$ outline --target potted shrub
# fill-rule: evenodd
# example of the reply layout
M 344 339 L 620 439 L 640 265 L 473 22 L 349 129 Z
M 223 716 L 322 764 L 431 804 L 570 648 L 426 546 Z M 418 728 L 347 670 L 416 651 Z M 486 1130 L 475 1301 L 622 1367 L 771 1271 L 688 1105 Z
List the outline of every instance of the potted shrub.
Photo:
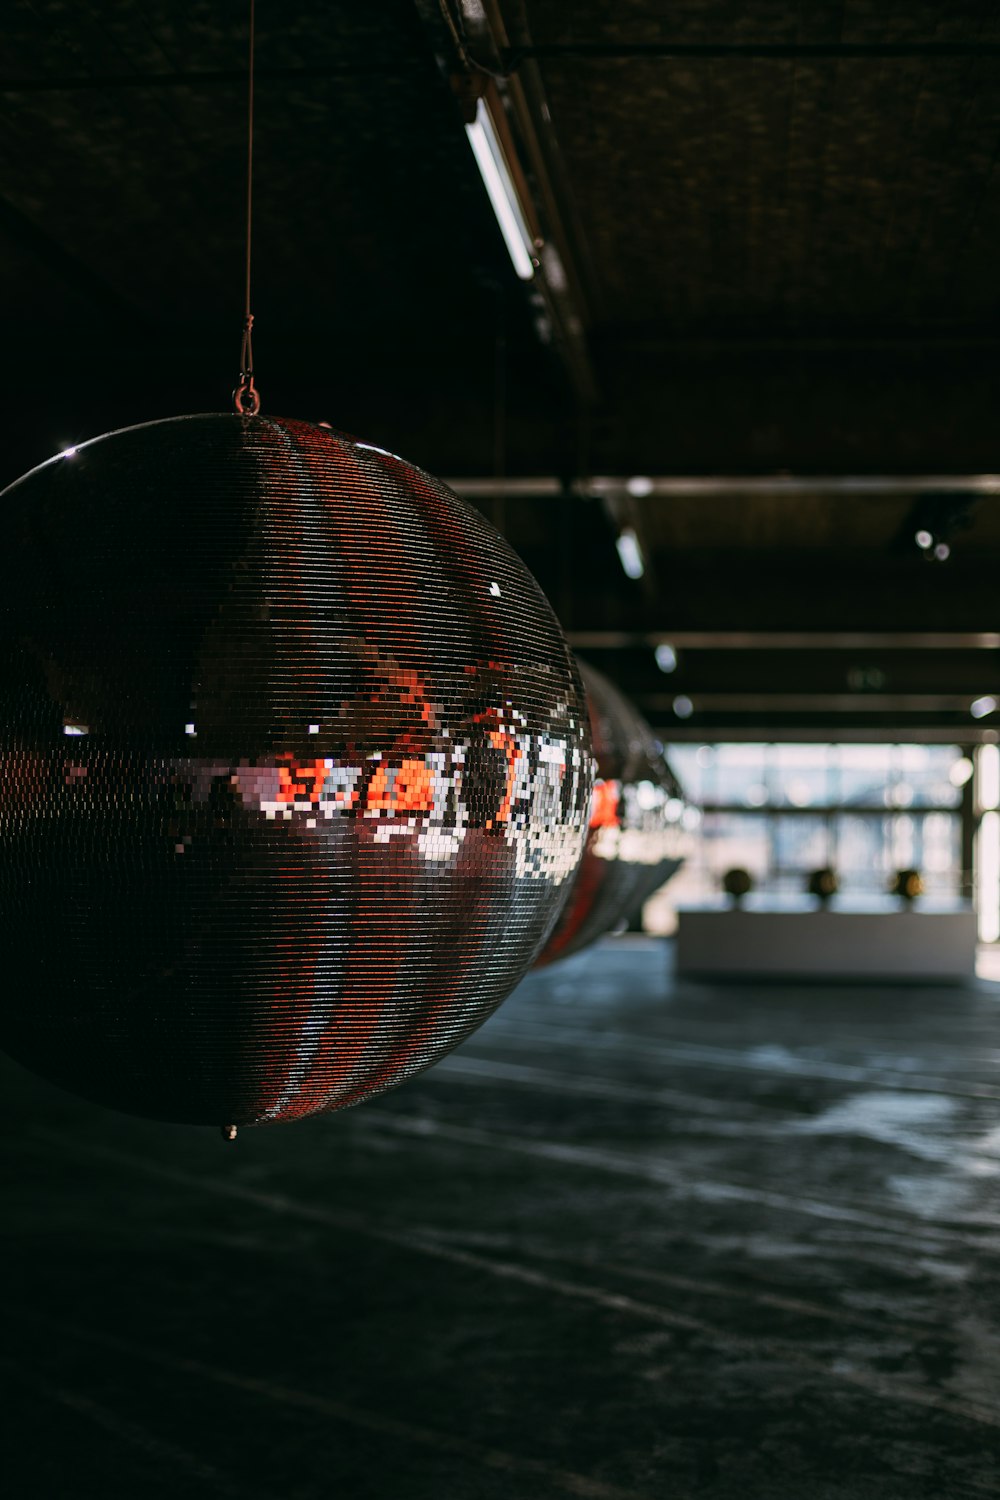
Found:
M 821 903 L 825 905 L 839 891 L 839 882 L 835 871 L 830 867 L 823 867 L 813 871 L 808 875 L 806 887 L 809 894 L 818 898 Z
M 753 879 L 748 871 L 740 867 L 735 867 L 726 871 L 722 879 L 722 885 L 725 892 L 732 897 L 735 904 L 739 905 L 743 898 L 753 889 Z
M 897 870 L 891 889 L 892 894 L 899 896 L 906 903 L 911 903 L 923 893 L 923 885 L 920 872 L 914 869 Z

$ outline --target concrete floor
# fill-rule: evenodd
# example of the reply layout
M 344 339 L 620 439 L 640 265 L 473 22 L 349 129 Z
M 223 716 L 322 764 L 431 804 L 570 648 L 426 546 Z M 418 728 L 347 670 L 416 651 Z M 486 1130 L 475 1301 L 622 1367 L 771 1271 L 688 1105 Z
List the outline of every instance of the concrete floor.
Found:
M 305 1124 L 246 1132 L 230 1147 L 214 1134 L 133 1121 L 76 1101 L 4 1062 L 2 1087 L 7 1306 L 4 1489 L 15 1497 L 245 1497 L 249 1500 L 542 1500 L 565 1495 L 607 1500 L 912 1500 L 1000 1494 L 1000 984 L 944 988 L 681 985 L 669 976 L 669 946 L 624 938 L 532 977 L 483 1030 L 439 1068 L 374 1104 Z

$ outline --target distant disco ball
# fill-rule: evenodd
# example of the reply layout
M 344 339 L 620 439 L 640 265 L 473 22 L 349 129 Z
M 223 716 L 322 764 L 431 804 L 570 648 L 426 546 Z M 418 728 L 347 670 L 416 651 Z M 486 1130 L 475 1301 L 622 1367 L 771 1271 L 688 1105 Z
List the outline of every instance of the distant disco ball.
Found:
M 116 1108 L 171 1121 L 225 1125 L 285 1120 L 357 1103 L 428 1067 L 476 1028 L 520 980 L 548 933 L 581 855 L 593 778 L 589 731 L 580 677 L 547 601 L 518 558 L 485 520 L 434 479 L 386 452 L 303 422 L 206 414 L 157 422 L 101 437 L 44 464 L 7 489 L 0 580 L 0 927 L 7 994 L 1 1041 L 15 1057 L 53 1081 Z
M 594 787 L 589 834 L 581 863 L 562 913 L 536 965 L 541 966 L 578 951 L 630 918 L 681 866 L 691 839 L 685 829 L 683 793 L 647 722 L 601 673 L 581 662 L 597 761 L 597 780 Z

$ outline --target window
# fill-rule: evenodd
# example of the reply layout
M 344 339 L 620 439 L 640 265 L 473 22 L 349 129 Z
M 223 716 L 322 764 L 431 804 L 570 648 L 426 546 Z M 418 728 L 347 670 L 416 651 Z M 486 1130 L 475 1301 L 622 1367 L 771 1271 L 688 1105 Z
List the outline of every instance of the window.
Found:
M 963 842 L 963 818 L 972 819 L 971 787 L 964 792 L 972 768 L 968 757 L 958 745 L 878 744 L 732 744 L 672 745 L 668 754 L 689 798 L 704 810 L 695 850 L 683 869 L 646 908 L 645 923 L 653 931 L 672 930 L 675 906 L 721 900 L 721 880 L 727 869 L 740 865 L 753 876 L 755 891 L 748 901 L 806 903 L 809 873 L 828 865 L 837 872 L 841 903 L 872 905 L 891 902 L 890 889 L 898 869 L 919 869 L 927 903 L 953 906 L 972 896 L 971 871 L 962 867 L 972 849 L 972 834 Z M 1000 802 L 1000 769 L 995 778 Z M 982 766 L 975 785 L 984 783 Z

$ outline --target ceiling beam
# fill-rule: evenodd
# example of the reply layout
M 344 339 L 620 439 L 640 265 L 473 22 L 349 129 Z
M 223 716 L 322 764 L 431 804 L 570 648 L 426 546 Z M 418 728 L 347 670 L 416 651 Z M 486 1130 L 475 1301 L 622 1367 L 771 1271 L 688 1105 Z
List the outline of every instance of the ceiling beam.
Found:
M 685 695 L 693 705 L 694 712 L 779 714 L 784 713 L 817 714 L 918 714 L 968 713 L 975 698 L 972 694 L 870 693 L 750 693 L 700 692 L 692 688 Z M 641 706 L 654 710 L 671 709 L 677 701 L 678 693 L 657 692 L 636 695 Z
M 797 725 L 765 726 L 742 723 L 697 724 L 653 722 L 654 735 L 669 749 L 671 743 L 711 744 L 716 743 L 880 743 L 884 744 L 941 743 L 969 746 L 984 743 L 996 743 L 1000 737 L 995 729 L 925 725 L 902 727 L 873 724 L 863 726 Z
M 732 650 L 916 650 L 1000 650 L 1000 633 L 992 632 L 782 631 L 682 631 L 639 632 L 613 631 L 570 631 L 567 638 L 573 648 L 609 650 L 643 648 L 666 644 L 685 650 L 727 651 Z
M 465 498 L 556 498 L 568 492 L 581 499 L 598 499 L 621 493 L 638 499 L 744 497 L 892 497 L 944 492 L 965 495 L 1000 495 L 1000 474 L 985 474 L 852 475 L 697 475 L 693 476 L 607 475 L 575 480 L 568 486 L 566 480 L 552 475 L 503 477 L 465 476 L 447 479 L 448 486 Z
M 647 324 L 637 333 L 619 323 L 614 329 L 613 348 L 622 355 L 662 358 L 726 356 L 730 358 L 763 354 L 836 354 L 871 352 L 909 357 L 929 353 L 994 350 L 1000 342 L 1000 329 L 980 323 L 975 326 L 954 324 L 945 329 L 933 329 L 923 326 L 904 330 L 852 329 L 784 332 L 759 330 L 728 335 L 713 332 L 697 336 L 657 331 L 655 325 Z
M 223 86 L 245 90 L 247 85 L 246 67 L 234 69 L 180 71 L 122 72 L 60 75 L 47 73 L 40 76 L 21 78 L 0 78 L 0 95 L 98 91 L 102 94 L 116 90 L 201 89 Z M 369 60 L 280 68 L 255 64 L 254 73 L 255 82 L 286 82 L 377 76 L 401 76 L 412 69 L 412 59 L 403 57 L 395 60 Z
M 979 40 L 963 41 L 839 42 L 674 42 L 620 43 L 572 41 L 522 45 L 507 49 L 503 61 L 511 73 L 530 61 L 547 62 L 570 59 L 589 60 L 725 60 L 729 59 L 762 60 L 852 59 L 863 60 L 950 59 L 1000 57 L 1000 42 Z

